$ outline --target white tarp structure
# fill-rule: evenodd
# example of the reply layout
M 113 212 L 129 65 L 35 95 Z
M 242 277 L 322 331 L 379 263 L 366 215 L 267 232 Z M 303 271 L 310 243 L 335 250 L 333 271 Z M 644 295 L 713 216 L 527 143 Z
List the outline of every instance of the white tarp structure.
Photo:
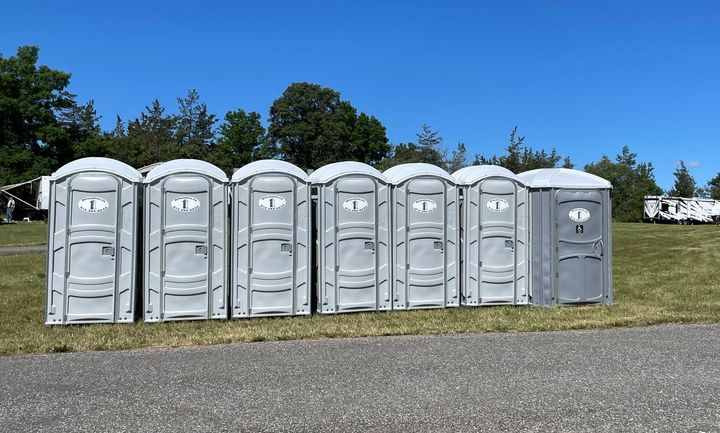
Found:
M 11 198 L 15 200 L 17 207 L 21 208 L 30 209 L 34 211 L 44 211 L 49 209 L 49 198 L 50 176 L 41 176 L 28 181 L 4 186 L 0 187 L 0 197 L 4 197 L 7 201 Z

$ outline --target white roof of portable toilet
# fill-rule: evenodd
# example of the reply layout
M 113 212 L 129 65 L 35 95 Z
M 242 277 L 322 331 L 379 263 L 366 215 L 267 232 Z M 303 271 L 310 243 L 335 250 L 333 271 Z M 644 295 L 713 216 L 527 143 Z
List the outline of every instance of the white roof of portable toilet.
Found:
M 453 173 L 453 176 L 459 184 L 467 185 L 471 185 L 486 178 L 493 177 L 500 177 L 512 179 L 522 184 L 526 183 L 511 171 L 503 167 L 495 165 L 475 165 L 471 166 L 465 167 Z
M 86 157 L 70 162 L 64 165 L 52 174 L 51 179 L 55 179 L 79 172 L 96 171 L 109 172 L 120 176 L 130 181 L 138 182 L 142 181 L 142 175 L 132 167 L 122 162 L 113 159 L 100 157 Z
M 170 174 L 188 172 L 204 174 L 222 182 L 227 182 L 228 178 L 222 170 L 214 165 L 204 161 L 192 159 L 178 159 L 166 162 L 154 168 L 146 175 L 145 182 L 149 183 L 157 179 Z
M 319 168 L 310 175 L 310 181 L 313 183 L 323 184 L 331 181 L 338 177 L 345 175 L 359 174 L 373 177 L 384 182 L 387 182 L 386 177 L 380 172 L 374 168 L 364 163 L 352 161 L 343 161 L 329 164 Z
M 426 163 L 405 163 L 389 168 L 382 173 L 391 184 L 398 185 L 413 177 L 424 176 L 433 176 L 440 177 L 453 183 L 457 182 L 451 175 L 444 170 L 434 165 Z
M 285 161 L 275 160 L 258 160 L 250 163 L 238 169 L 232 176 L 231 181 L 237 182 L 257 174 L 271 172 L 282 173 L 294 176 L 304 181 L 308 182 L 308 177 L 304 171 L 295 165 Z
M 544 169 L 537 169 L 521 173 L 517 176 L 524 181 L 529 187 L 536 188 L 554 188 L 558 187 L 565 188 L 579 188 L 588 189 L 603 188 L 608 189 L 613 187 L 610 182 L 598 176 L 581 171 L 563 168 L 546 168 Z

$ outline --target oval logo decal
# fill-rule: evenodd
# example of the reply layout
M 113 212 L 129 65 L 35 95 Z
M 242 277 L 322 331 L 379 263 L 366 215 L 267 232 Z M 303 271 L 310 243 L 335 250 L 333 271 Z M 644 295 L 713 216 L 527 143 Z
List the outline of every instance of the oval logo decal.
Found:
M 505 200 L 500 198 L 496 198 L 488 201 L 487 204 L 488 209 L 495 212 L 502 212 L 509 208 L 509 203 Z
M 433 200 L 427 199 L 419 199 L 414 202 L 413 205 L 414 210 L 421 213 L 428 213 L 433 212 L 437 209 L 437 204 Z
M 286 201 L 283 197 L 276 195 L 267 195 L 269 196 L 264 196 L 259 199 L 258 203 L 261 208 L 267 210 L 278 210 L 286 205 Z
M 97 213 L 102 212 L 108 209 L 109 205 L 108 201 L 102 198 L 98 197 L 86 197 L 79 200 L 78 207 L 83 211 L 89 213 Z
M 171 207 L 176 210 L 182 212 L 191 212 L 197 210 L 200 206 L 200 201 L 193 197 L 187 196 L 182 196 L 176 198 L 171 201 Z
M 573 208 L 569 213 L 569 218 L 574 221 L 577 222 L 583 222 L 587 221 L 590 217 L 590 213 L 587 209 L 581 208 Z
M 365 210 L 368 206 L 367 201 L 361 198 L 349 198 L 343 202 L 343 207 L 346 211 L 351 212 L 360 212 Z

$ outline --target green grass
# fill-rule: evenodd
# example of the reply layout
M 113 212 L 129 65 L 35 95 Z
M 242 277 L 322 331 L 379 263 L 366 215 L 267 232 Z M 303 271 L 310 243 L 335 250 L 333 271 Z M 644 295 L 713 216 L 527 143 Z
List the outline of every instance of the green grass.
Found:
M 0 246 L 14 246 L 37 245 L 43 244 L 47 242 L 47 232 L 48 228 L 46 223 L 38 221 L 28 222 L 18 221 L 14 224 L 4 224 L 0 225 Z
M 614 228 L 614 289 L 615 305 L 607 307 L 596 306 L 546 309 L 521 307 L 470 308 L 287 318 L 274 318 L 213 322 L 183 322 L 155 324 L 70 326 L 47 328 L 43 326 L 44 255 L 0 256 L 0 354 L 43 352 L 105 350 L 258 341 L 414 334 L 585 329 L 670 323 L 720 322 L 720 229 L 713 226 L 691 226 L 616 224 Z

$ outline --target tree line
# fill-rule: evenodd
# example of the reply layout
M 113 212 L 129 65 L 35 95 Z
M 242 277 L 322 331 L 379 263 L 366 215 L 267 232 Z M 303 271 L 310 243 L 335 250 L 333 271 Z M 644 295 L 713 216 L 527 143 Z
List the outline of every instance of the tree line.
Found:
M 195 89 L 176 99 L 176 113 L 170 114 L 156 98 L 135 118 L 126 120 L 116 116 L 115 126 L 109 131 L 102 130 L 93 100 L 82 103 L 68 90 L 71 74 L 38 64 L 39 47 L 24 46 L 17 49 L 16 55 L 5 58 L 0 54 L 0 186 L 48 174 L 69 161 L 86 156 L 104 156 L 116 159 L 138 168 L 158 162 L 179 158 L 196 158 L 211 162 L 230 174 L 232 170 L 255 160 L 272 158 L 286 160 L 304 169 L 315 169 L 328 163 L 344 160 L 361 161 L 382 170 L 401 163 L 424 162 L 438 165 L 451 173 L 470 164 L 494 164 L 503 166 L 517 173 L 535 168 L 558 167 L 574 167 L 570 158 L 559 155 L 555 150 L 533 149 L 525 145 L 525 137 L 519 135 L 517 127 L 512 130 L 504 154 L 488 156 L 480 155 L 468 156 L 465 144 L 461 142 L 449 148 L 439 132 L 427 124 L 422 124 L 413 141 L 394 144 L 389 142 L 385 126 L 374 115 L 359 111 L 336 90 L 311 83 L 292 83 L 270 106 L 265 128 L 260 113 L 239 108 L 229 111 L 220 119 L 210 112 Z M 642 219 L 642 195 L 662 193 L 655 182 L 652 164 L 635 162 L 636 155 L 626 147 L 614 162 L 605 156 L 599 161 L 585 166 L 586 171 L 602 176 L 613 183 L 614 216 L 623 222 Z M 693 189 L 711 195 L 720 194 L 720 173 L 705 190 Z M 676 187 L 684 189 L 686 180 L 677 179 Z

